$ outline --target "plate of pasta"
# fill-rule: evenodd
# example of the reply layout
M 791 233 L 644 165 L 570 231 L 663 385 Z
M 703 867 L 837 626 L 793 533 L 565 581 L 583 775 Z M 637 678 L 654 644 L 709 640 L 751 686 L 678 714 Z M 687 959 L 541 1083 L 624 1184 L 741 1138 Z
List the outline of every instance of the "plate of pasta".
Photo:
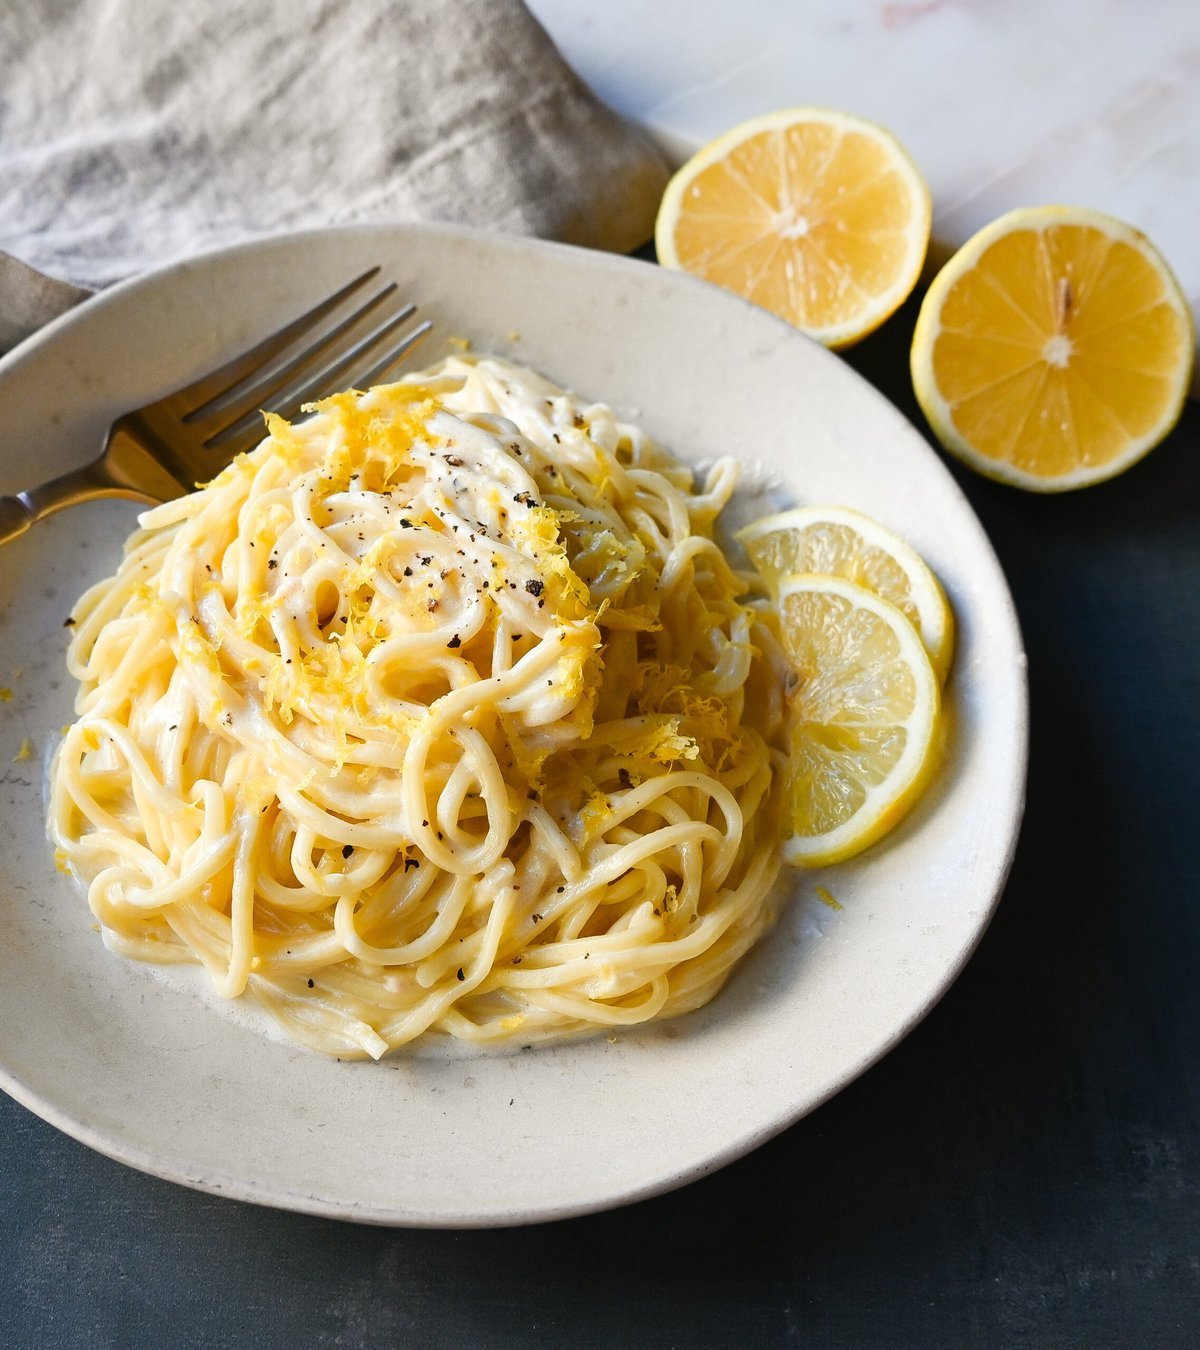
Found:
M 180 1183 L 265 1204 L 375 1223 L 438 1226 L 514 1224 L 583 1213 L 664 1191 L 736 1158 L 818 1105 L 877 1059 L 928 1011 L 972 952 L 999 896 L 1020 824 L 1027 730 L 1024 660 L 1010 596 L 984 533 L 941 462 L 897 412 L 836 358 L 765 313 L 693 280 L 626 259 L 444 226 L 325 231 L 258 242 L 178 264 L 100 295 L 0 361 L 4 492 L 78 464 L 116 415 L 184 384 L 365 267 L 379 264 L 435 323 L 438 339 L 383 386 L 334 394 L 292 424 L 268 414 L 261 444 L 192 493 L 149 510 L 113 500 L 74 508 L 0 549 L 0 751 L 9 827 L 0 843 L 0 898 L 8 939 L 0 953 L 0 1085 L 47 1120 L 114 1158 Z M 879 519 L 926 557 L 950 597 L 959 640 L 943 695 L 948 729 L 926 792 L 884 841 L 832 866 L 786 867 L 794 657 L 734 535 L 751 520 L 823 501 Z M 852 623 L 896 612 L 869 600 Z M 812 599 L 811 579 L 792 577 L 790 595 Z

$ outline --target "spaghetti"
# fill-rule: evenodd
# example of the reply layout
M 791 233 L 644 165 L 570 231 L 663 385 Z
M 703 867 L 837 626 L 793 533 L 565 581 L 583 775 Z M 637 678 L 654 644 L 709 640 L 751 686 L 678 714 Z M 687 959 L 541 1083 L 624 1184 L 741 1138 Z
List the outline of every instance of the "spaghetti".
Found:
M 782 701 L 778 649 L 711 533 L 736 481 L 733 461 L 716 462 L 698 490 L 691 471 L 605 406 L 585 403 L 530 371 L 496 359 L 453 358 L 396 384 L 332 396 L 296 425 L 269 416 L 266 440 L 198 491 L 145 512 L 118 571 L 79 600 L 68 666 L 80 683 L 76 714 L 53 763 L 49 826 L 115 953 L 152 963 L 200 962 L 225 999 L 249 994 L 295 1039 L 330 1055 L 375 1057 L 429 1032 L 480 1044 L 529 1043 L 685 1012 L 707 1002 L 767 925 L 778 860 Z

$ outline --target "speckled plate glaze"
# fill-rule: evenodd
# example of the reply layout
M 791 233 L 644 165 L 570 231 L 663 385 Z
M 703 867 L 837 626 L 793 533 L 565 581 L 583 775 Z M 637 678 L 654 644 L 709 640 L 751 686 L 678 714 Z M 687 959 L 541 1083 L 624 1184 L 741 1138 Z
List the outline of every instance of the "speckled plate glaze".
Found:
M 0 550 L 0 684 L 13 692 L 0 706 L 0 1027 L 0 1085 L 34 1112 L 88 1145 L 144 1171 L 208 1191 L 289 1209 L 376 1223 L 436 1226 L 509 1225 L 585 1213 L 668 1190 L 746 1153 L 827 1099 L 884 1054 L 928 1011 L 961 969 L 991 916 L 1013 852 L 1023 800 L 1028 700 L 1019 631 L 1005 581 L 981 527 L 936 455 L 890 405 L 839 360 L 768 315 L 710 287 L 633 260 L 451 228 L 399 227 L 312 232 L 209 254 L 112 289 L 46 329 L 0 362 L 0 491 L 15 491 L 90 458 L 112 417 L 187 382 L 375 262 L 436 321 L 437 331 L 510 356 L 615 407 L 693 461 L 735 452 L 762 490 L 743 511 L 804 502 L 842 502 L 869 512 L 911 540 L 942 578 L 957 614 L 961 641 L 949 688 L 953 728 L 944 769 L 915 812 L 880 847 L 822 874 L 790 874 L 781 919 L 708 1008 L 677 1021 L 568 1045 L 488 1057 L 394 1054 L 378 1064 L 333 1062 L 261 1034 L 196 988 L 170 985 L 105 951 L 83 899 L 55 869 L 43 825 L 44 762 L 72 708 L 62 621 L 82 588 L 114 567 L 137 507 L 113 501 L 74 508 Z M 813 896 L 819 882 L 841 903 L 835 912 Z

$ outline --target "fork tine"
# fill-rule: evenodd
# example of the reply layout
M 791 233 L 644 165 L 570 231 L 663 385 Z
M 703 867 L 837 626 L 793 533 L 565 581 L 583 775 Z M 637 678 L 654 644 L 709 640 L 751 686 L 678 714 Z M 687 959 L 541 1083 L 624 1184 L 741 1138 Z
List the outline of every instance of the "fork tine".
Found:
M 333 328 L 323 333 L 283 365 L 272 369 L 266 377 L 256 383 L 242 382 L 244 388 L 231 397 L 218 396 L 185 416 L 183 422 L 215 421 L 215 428 L 196 428 L 202 436 L 207 429 L 212 437 L 238 422 L 247 414 L 263 408 L 275 394 L 286 388 L 309 367 L 334 348 L 340 339 L 398 288 L 393 281 L 378 292 Z M 402 317 L 411 316 L 417 307 L 409 304 Z
M 287 419 L 293 418 L 307 400 L 320 392 L 332 392 L 335 379 L 359 363 L 361 359 L 375 352 L 380 342 L 412 316 L 416 306 L 409 306 L 365 337 L 333 362 L 322 367 L 297 387 L 286 390 L 274 409 Z M 206 449 L 221 449 L 231 455 L 252 447 L 262 436 L 260 411 L 255 408 L 209 437 L 203 444 Z M 387 368 L 424 337 L 433 325 L 426 320 L 398 343 L 389 348 L 385 359 L 372 368 L 370 375 Z
M 433 326 L 432 321 L 425 320 L 398 344 L 387 352 L 383 358 L 365 372 L 360 373 L 352 383 L 366 388 L 377 382 L 385 371 L 423 339 Z
M 373 266 L 338 291 L 251 348 L 177 392 L 173 397 L 186 404 L 195 402 L 189 417 L 199 413 L 207 405 L 233 390 L 235 386 L 260 369 L 265 363 L 283 352 L 353 293 L 378 273 L 379 267 Z

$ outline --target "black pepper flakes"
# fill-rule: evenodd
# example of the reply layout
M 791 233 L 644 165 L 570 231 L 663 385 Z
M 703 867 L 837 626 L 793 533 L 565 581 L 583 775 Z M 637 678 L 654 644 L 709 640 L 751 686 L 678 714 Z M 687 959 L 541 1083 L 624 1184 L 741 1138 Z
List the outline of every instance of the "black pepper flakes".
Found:
M 269 558 L 267 565 L 268 569 L 273 570 L 278 567 L 278 561 L 274 558 Z
M 354 851 L 354 845 L 347 844 L 343 846 L 341 851 L 343 859 L 348 859 Z
M 411 577 L 413 574 L 413 569 L 409 566 L 404 567 L 403 575 L 406 577 Z
M 315 987 L 315 981 L 310 977 L 307 981 L 307 987 L 311 989 Z
M 448 648 L 455 649 L 461 647 L 461 637 L 456 633 L 446 645 Z
M 465 980 L 465 976 L 463 968 L 459 967 L 457 971 L 457 978 L 460 982 Z
M 72 616 L 68 616 L 63 622 L 63 627 L 69 628 L 75 626 L 76 620 Z
M 405 858 L 404 867 L 405 874 L 410 868 L 419 868 L 420 864 L 419 860 L 414 858 Z
M 525 590 L 530 594 L 536 597 L 541 596 L 544 589 L 544 582 L 539 579 L 528 579 L 524 584 Z

